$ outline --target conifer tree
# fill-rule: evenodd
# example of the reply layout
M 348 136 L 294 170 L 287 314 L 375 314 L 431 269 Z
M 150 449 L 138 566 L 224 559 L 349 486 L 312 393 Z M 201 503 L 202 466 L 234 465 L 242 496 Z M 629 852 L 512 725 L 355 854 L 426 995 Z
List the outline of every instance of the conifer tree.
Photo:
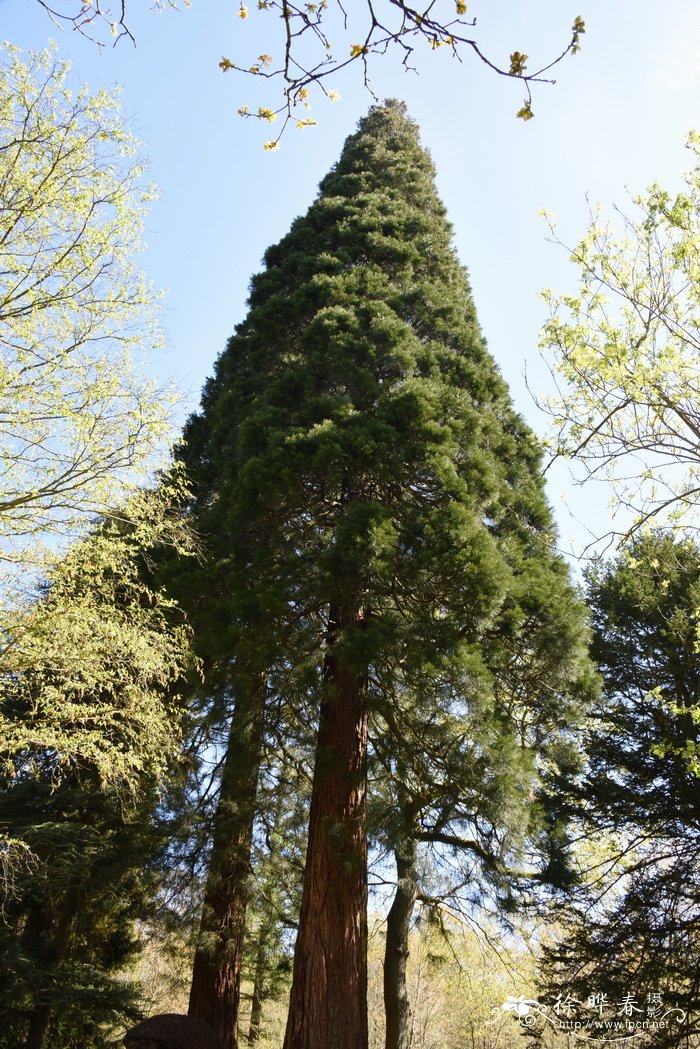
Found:
M 552 552 L 553 526 L 543 491 L 537 442 L 510 405 L 508 392 L 480 334 L 467 277 L 451 246 L 451 230 L 433 184 L 433 166 L 401 104 L 390 102 L 372 109 L 321 186 L 318 200 L 265 257 L 266 269 L 252 280 L 248 316 L 229 343 L 205 392 L 202 412 L 189 423 L 186 457 L 227 614 L 217 613 L 218 635 L 239 646 L 219 654 L 237 673 L 232 733 L 240 745 L 250 711 L 266 697 L 242 682 L 299 661 L 317 665 L 318 733 L 310 806 L 309 837 L 285 1049 L 366 1049 L 367 753 L 371 711 L 399 690 L 431 719 L 466 717 L 476 778 L 489 779 L 493 754 L 504 765 L 519 746 L 510 774 L 512 789 L 527 794 L 536 780 L 536 742 L 554 724 L 567 722 L 573 694 L 584 689 L 585 661 L 580 611 L 562 563 Z M 241 825 L 253 826 L 252 777 L 230 797 Z M 528 696 L 545 648 L 551 677 Z M 245 901 L 244 878 L 228 878 L 229 898 Z M 220 957 L 233 957 L 221 912 Z M 504 709 L 496 684 L 509 676 L 513 684 Z M 251 736 L 247 758 L 237 768 L 258 768 Z M 395 716 L 398 737 L 404 732 L 400 709 Z M 219 1029 L 232 1046 L 236 1034 Z
M 120 1022 L 132 1023 L 140 1016 L 139 985 L 127 974 L 145 944 L 145 927 L 154 920 L 160 880 L 153 860 L 163 845 L 163 828 L 155 818 L 156 796 L 151 784 L 137 806 L 125 812 L 124 799 L 113 789 L 106 790 L 72 775 L 57 787 L 46 777 L 22 778 L 9 787 L 4 776 L 0 791 L 0 819 L 32 847 L 32 861 L 14 872 L 12 892 L 4 903 L 0 939 L 3 967 L 0 979 L 0 1046 L 4 1049 L 66 1049 L 79 1045 L 89 1049 L 104 1049 L 113 1043 L 107 1032 Z
M 602 669 L 604 688 L 586 737 L 587 769 L 571 799 L 581 835 L 590 842 L 583 858 L 588 874 L 565 923 L 557 916 L 562 929 L 561 943 L 547 955 L 542 982 L 553 998 L 562 989 L 584 1002 L 589 993 L 605 994 L 611 1003 L 631 994 L 638 1001 L 636 1019 L 656 1021 L 669 1009 L 665 1024 L 651 1023 L 650 1044 L 657 1046 L 690 1045 L 700 1032 L 697 1004 L 700 987 L 700 783 L 700 654 L 698 650 L 697 610 L 700 602 L 700 548 L 695 540 L 658 531 L 638 536 L 624 548 L 619 557 L 589 573 L 587 591 L 594 627 L 592 653 Z M 653 1001 L 663 1006 L 654 1014 Z

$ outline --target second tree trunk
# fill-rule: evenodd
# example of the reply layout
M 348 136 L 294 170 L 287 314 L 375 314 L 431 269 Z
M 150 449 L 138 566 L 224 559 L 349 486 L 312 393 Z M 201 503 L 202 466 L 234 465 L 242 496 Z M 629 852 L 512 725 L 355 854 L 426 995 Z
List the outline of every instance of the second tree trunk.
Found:
M 324 663 L 325 692 L 321 707 L 311 804 L 307 856 L 289 1014 L 283 1049 L 367 1049 L 367 852 L 365 814 L 367 734 L 367 677 L 342 663 L 332 648 Z M 331 611 L 331 636 L 339 630 L 359 623 L 359 616 L 337 608 Z

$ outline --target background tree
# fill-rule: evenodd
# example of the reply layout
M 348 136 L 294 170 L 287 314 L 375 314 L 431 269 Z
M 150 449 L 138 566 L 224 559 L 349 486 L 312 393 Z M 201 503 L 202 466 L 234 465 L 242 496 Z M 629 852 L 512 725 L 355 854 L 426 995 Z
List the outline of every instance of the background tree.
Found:
M 257 1045 L 265 1030 L 264 1014 L 269 1004 L 287 996 L 292 962 L 291 946 L 298 920 L 308 819 L 309 771 L 310 760 L 308 741 L 294 742 L 294 731 L 299 727 L 291 725 L 283 741 L 267 738 L 267 752 L 263 758 L 257 802 L 258 811 L 251 859 L 252 885 L 247 924 L 247 957 L 244 961 L 243 978 L 247 976 L 250 986 L 250 1015 L 247 1039 L 250 1045 Z
M 189 636 L 172 602 L 153 587 L 145 552 L 177 537 L 183 525 L 167 518 L 161 492 L 140 494 L 138 507 L 129 507 L 127 522 L 106 521 L 58 561 L 36 600 L 19 610 L 0 656 L 1 697 L 0 704 L 0 818 L 5 853 L 22 846 L 32 859 L 14 872 L 5 910 L 7 925 L 1 934 L 5 958 L 1 997 L 4 1044 L 32 1048 L 107 1045 L 108 1026 L 124 1015 L 133 1019 L 138 993 L 123 977 L 123 969 L 142 945 L 135 923 L 153 916 L 158 882 L 152 860 L 162 846 L 167 822 L 155 817 L 163 782 L 176 776 L 184 716 L 176 698 L 176 685 L 190 669 Z
M 588 595 L 595 631 L 593 651 L 604 677 L 604 691 L 587 736 L 588 767 L 574 807 L 581 835 L 590 840 L 582 849 L 581 862 L 587 869 L 584 890 L 563 931 L 561 946 L 550 952 L 546 971 L 551 995 L 562 989 L 583 1001 L 592 993 L 606 993 L 611 1003 L 630 993 L 644 1009 L 648 995 L 661 995 L 662 1012 L 677 1005 L 689 1014 L 688 1022 L 657 1030 L 651 1039 L 653 1045 L 678 1046 L 700 1030 L 697 1010 L 700 934 L 700 855 L 697 848 L 700 793 L 698 784 L 700 732 L 700 658 L 697 645 L 697 610 L 700 599 L 700 551 L 693 541 L 656 533 L 637 537 L 616 560 L 588 573 Z
M 518 916 L 570 885 L 574 875 L 565 850 L 564 822 L 552 804 L 546 769 L 555 769 L 559 779 L 566 783 L 579 767 L 579 756 L 571 738 L 577 720 L 569 704 L 569 723 L 564 727 L 560 718 L 552 722 L 538 710 L 538 700 L 561 685 L 559 655 L 568 617 L 578 615 L 574 605 L 553 616 L 551 644 L 532 645 L 533 635 L 527 632 L 526 651 L 511 649 L 511 678 L 494 660 L 493 707 L 478 705 L 470 715 L 450 713 L 448 704 L 437 718 L 433 703 L 403 702 L 398 717 L 388 716 L 382 704 L 378 720 L 387 726 L 372 733 L 373 749 L 387 761 L 385 794 L 380 793 L 381 772 L 371 771 L 372 824 L 378 825 L 378 839 L 393 856 L 396 868 L 396 890 L 387 916 L 384 967 L 385 1049 L 407 1049 L 412 1043 L 412 1004 L 409 991 L 410 945 L 416 902 L 421 902 L 421 915 L 439 919 L 445 907 L 477 929 L 489 925 L 504 939 L 511 939 Z M 493 655 L 485 637 L 483 648 L 485 662 Z M 534 678 L 527 682 L 527 660 Z
M 52 1047 L 63 1049 L 81 1046 L 99 1049 L 112 1045 L 117 1027 L 140 1016 L 141 989 L 135 980 L 126 977 L 144 946 L 147 926 L 156 921 L 159 880 L 154 858 L 162 844 L 162 829 L 153 822 L 157 793 L 144 783 L 138 805 L 127 808 L 114 788 L 105 789 L 71 773 L 57 789 L 47 777 L 23 777 L 9 788 L 6 779 L 0 797 L 3 824 L 30 846 L 34 862 L 15 878 L 13 895 L 5 902 L 0 937 L 4 968 L 0 980 L 1 1045 L 7 1049 Z
M 15 608 L 11 624 L 5 627 L 0 652 L 0 760 L 11 777 L 32 776 L 36 768 L 56 784 L 68 773 L 89 767 L 99 782 L 117 787 L 126 795 L 138 793 L 142 774 L 162 779 L 180 746 L 180 719 L 174 695 L 169 698 L 175 682 L 190 668 L 189 634 L 173 602 L 156 589 L 144 568 L 144 557 L 160 544 L 178 544 L 185 554 L 192 539 L 178 518 L 172 515 L 165 487 L 157 492 L 142 492 L 125 510 L 125 522 L 114 518 L 72 547 L 39 585 L 33 599 Z
M 553 366 L 562 381 L 557 395 L 546 402 L 555 426 L 555 453 L 583 463 L 589 477 L 604 476 L 613 482 L 617 498 L 634 513 L 631 531 L 650 518 L 694 521 L 700 487 L 698 380 L 700 352 L 697 323 L 700 286 L 700 138 L 693 133 L 688 143 L 696 165 L 686 176 L 684 189 L 674 196 L 657 185 L 633 199 L 634 213 L 619 212 L 614 223 L 593 214 L 588 232 L 570 256 L 580 271 L 578 292 L 566 296 L 544 292 L 552 314 L 542 333 L 542 347 L 553 354 Z
M 507 61 L 485 55 L 475 37 L 476 19 L 466 19 L 467 5 L 463 0 L 449 0 L 415 8 L 400 0 L 381 0 L 345 8 L 339 0 L 293 3 L 282 0 L 258 0 L 257 11 L 271 14 L 278 24 L 270 26 L 269 54 L 255 55 L 242 64 L 224 57 L 219 64 L 224 71 L 235 70 L 283 85 L 269 107 L 262 105 L 255 110 L 243 105 L 238 112 L 243 116 L 273 122 L 278 114 L 283 114 L 283 129 L 264 147 L 274 149 L 290 120 L 305 128 L 317 122 L 308 116 L 310 91 L 317 88 L 331 102 L 341 97 L 332 86 L 334 75 L 350 65 L 361 65 L 365 85 L 371 92 L 370 63 L 396 48 L 402 56 L 404 69 L 413 71 L 416 47 L 444 48 L 461 61 L 464 53 L 473 53 L 495 73 L 521 81 L 527 94 L 517 116 L 525 120 L 532 119 L 532 84 L 554 82 L 544 76 L 566 56 L 578 52 L 585 24 L 578 15 L 560 54 L 547 59 L 531 72 L 527 71 L 528 55 L 514 49 Z M 127 37 L 135 42 L 127 20 L 126 3 L 110 4 L 108 0 L 94 0 L 88 5 L 70 0 L 37 0 L 60 29 L 70 27 L 103 46 L 105 39 Z M 240 0 L 238 14 L 245 21 L 249 16 L 248 4 Z M 156 8 L 177 7 L 175 0 L 157 0 Z M 342 40 L 337 49 L 331 41 Z
M 154 193 L 145 183 L 137 143 L 120 113 L 117 95 L 72 88 L 66 63 L 57 62 L 50 51 L 23 56 L 18 49 L 6 44 L 0 53 L 0 366 L 0 551 L 4 564 L 31 564 L 41 532 L 77 534 L 95 516 L 124 503 L 139 470 L 154 466 L 153 454 L 166 435 L 170 398 L 133 369 L 133 351 L 157 345 L 153 292 L 136 266 L 145 206 Z
M 286 1044 L 301 1049 L 341 1039 L 346 1046 L 366 1046 L 366 764 L 369 710 L 375 697 L 400 687 L 423 698 L 434 718 L 445 712 L 483 725 L 483 735 L 469 742 L 480 771 L 488 777 L 488 733 L 508 735 L 498 711 L 494 683 L 497 667 L 524 665 L 519 684 L 526 707 L 528 656 L 554 643 L 558 685 L 528 708 L 534 726 L 566 720 L 584 671 L 583 631 L 565 568 L 552 551 L 552 524 L 539 477 L 539 455 L 532 436 L 509 405 L 507 390 L 483 344 L 465 275 L 450 245 L 451 232 L 433 186 L 433 169 L 400 105 L 389 103 L 372 111 L 322 184 L 318 201 L 266 255 L 266 270 L 252 280 L 249 315 L 230 342 L 204 392 L 202 413 L 190 422 L 186 451 L 205 538 L 216 552 L 215 575 L 229 599 L 217 635 L 236 667 L 250 671 L 249 650 L 268 671 L 301 661 L 315 665 L 319 723 L 309 825 L 309 841 Z M 537 779 L 533 749 L 511 773 L 525 793 Z M 236 689 L 232 731 L 247 724 L 247 689 L 233 676 Z M 241 791 L 229 795 L 241 812 Z M 227 878 L 230 893 L 241 881 Z
M 154 456 L 167 432 L 171 399 L 134 369 L 135 350 L 157 345 L 153 292 L 136 266 L 145 206 L 154 193 L 145 183 L 137 143 L 120 113 L 117 95 L 71 86 L 67 64 L 56 62 L 51 51 L 26 55 L 7 44 L 0 51 L 0 582 L 0 676 L 3 687 L 0 750 L 6 769 L 38 752 L 51 753 L 56 780 L 80 762 L 92 763 L 100 779 L 136 792 L 141 773 L 162 771 L 177 746 L 178 731 L 160 691 L 177 677 L 188 659 L 182 624 L 140 574 L 147 552 L 165 544 L 192 549 L 192 539 L 171 509 L 183 499 L 181 477 L 174 470 L 160 490 L 129 497 L 158 461 Z M 97 514 L 115 520 L 97 528 L 62 560 L 57 545 L 94 527 Z M 16 855 L 21 843 L 4 840 L 3 862 Z M 42 579 L 47 592 L 37 601 L 37 586 Z

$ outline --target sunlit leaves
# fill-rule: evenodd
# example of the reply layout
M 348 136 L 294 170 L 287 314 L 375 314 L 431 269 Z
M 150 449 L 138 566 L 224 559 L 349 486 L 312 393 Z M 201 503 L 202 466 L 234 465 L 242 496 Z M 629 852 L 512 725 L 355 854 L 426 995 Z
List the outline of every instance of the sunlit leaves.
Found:
M 523 76 L 525 72 L 528 55 L 527 55 L 515 50 L 510 56 L 510 64 L 509 73 L 513 76 Z
M 570 255 L 579 271 L 577 292 L 567 295 L 545 292 L 551 315 L 542 332 L 542 347 L 553 355 L 553 365 L 561 380 L 558 395 L 547 402 L 553 417 L 557 452 L 580 460 L 589 472 L 612 479 L 621 502 L 634 511 L 636 525 L 650 515 L 669 513 L 674 518 L 696 520 L 700 491 L 700 198 L 700 147 L 697 135 L 690 136 L 689 147 L 696 157 L 696 166 L 686 177 L 686 189 L 674 197 L 657 185 L 632 200 L 633 210 L 608 220 L 593 212 L 588 232 Z
M 168 544 L 186 553 L 193 548 L 186 527 L 170 508 L 182 497 L 182 480 L 174 472 L 170 483 L 132 498 L 119 517 L 103 523 L 65 555 L 50 562 L 37 591 L 8 613 L 0 614 L 0 766 L 5 774 L 31 773 L 37 762 L 56 782 L 69 771 L 91 770 L 104 783 L 135 793 L 144 774 L 161 779 L 177 749 L 180 727 L 174 706 L 167 701 L 168 689 L 188 668 L 188 634 L 171 601 L 152 588 L 143 578 L 144 552 Z
M 45 529 L 73 532 L 91 515 L 121 500 L 140 472 L 153 465 L 152 455 L 168 432 L 169 402 L 135 368 L 134 351 L 156 346 L 161 339 L 155 321 L 156 296 L 134 262 L 140 246 L 144 209 L 155 193 L 145 182 L 137 144 L 120 114 L 118 97 L 105 91 L 92 95 L 85 89 L 73 90 L 67 80 L 67 68 L 47 52 L 24 56 L 7 44 L 0 54 L 3 74 L 0 80 L 0 536 L 3 559 L 21 559 L 31 536 Z
M 533 118 L 531 87 L 532 83 L 553 82 L 544 75 L 568 54 L 579 50 L 581 34 L 586 30 L 581 18 L 575 20 L 569 41 L 558 56 L 529 73 L 526 63 L 529 56 L 518 50 L 512 51 L 508 65 L 494 62 L 482 52 L 476 39 L 468 31 L 475 27 L 476 21 L 466 21 L 467 3 L 457 0 L 452 10 L 440 11 L 436 5 L 415 9 L 401 2 L 365 5 L 352 13 L 356 19 L 350 26 L 340 3 L 314 2 L 291 3 L 286 0 L 262 0 L 257 10 L 276 13 L 276 26 L 270 28 L 269 41 L 279 43 L 271 55 L 260 56 L 253 62 L 235 62 L 227 58 L 219 63 L 224 72 L 233 69 L 269 80 L 277 77 L 285 85 L 269 107 L 284 118 L 276 143 L 292 119 L 298 128 L 309 127 L 307 120 L 299 120 L 294 110 L 302 103 L 310 109 L 309 90 L 315 87 L 333 102 L 339 95 L 325 87 L 326 78 L 349 66 L 360 62 L 365 85 L 371 93 L 370 68 L 372 62 L 396 47 L 400 53 L 405 70 L 415 70 L 416 50 L 422 43 L 435 52 L 447 47 L 457 58 L 469 50 L 499 75 L 520 79 L 526 85 L 527 97 L 517 116 L 527 121 Z M 340 34 L 341 42 L 336 48 L 331 42 L 329 32 Z M 239 107 L 249 116 L 254 107 Z M 281 26 L 282 34 L 275 38 Z

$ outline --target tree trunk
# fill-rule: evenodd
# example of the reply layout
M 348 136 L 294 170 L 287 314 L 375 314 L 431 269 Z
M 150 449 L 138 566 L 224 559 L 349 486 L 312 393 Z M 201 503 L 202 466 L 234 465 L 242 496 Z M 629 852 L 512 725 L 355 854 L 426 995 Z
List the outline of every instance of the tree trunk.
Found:
M 397 872 L 397 888 L 387 919 L 387 925 L 384 966 L 384 1000 L 386 1023 L 385 1049 L 409 1049 L 411 1042 L 411 1012 L 407 986 L 407 971 L 409 931 L 418 889 L 416 866 L 416 846 L 413 838 L 406 838 L 394 849 Z
M 365 814 L 367 734 L 367 675 L 345 666 L 332 650 L 333 636 L 346 627 L 361 624 L 358 614 L 336 607 L 330 613 L 330 650 L 324 665 L 325 689 L 321 709 L 309 822 L 309 836 L 291 994 L 284 1049 L 368 1049 L 367 1006 L 367 852 Z
M 83 878 L 75 878 L 63 901 L 57 920 L 53 938 L 47 946 L 45 961 L 51 966 L 56 966 L 62 962 L 67 954 L 74 923 L 78 913 L 82 896 Z M 30 1016 L 28 1033 L 24 1049 L 43 1049 L 51 1017 L 52 1004 L 48 1002 L 34 1009 Z
M 214 826 L 214 837 L 200 927 L 199 941 L 195 954 L 188 1012 L 189 1017 L 207 1022 L 217 1032 L 226 1049 L 236 1049 L 238 1016 L 240 1000 L 240 975 L 243 947 L 252 837 L 258 776 L 261 757 L 263 717 L 266 679 L 264 675 L 252 675 L 248 682 L 240 683 L 237 691 Z
M 264 982 L 266 970 L 265 961 L 265 939 L 261 937 L 256 953 L 254 981 L 251 1005 L 251 1011 L 249 1029 L 247 1038 L 249 1045 L 254 1046 L 259 1040 L 261 1031 L 262 1009 L 265 996 L 265 987 Z

